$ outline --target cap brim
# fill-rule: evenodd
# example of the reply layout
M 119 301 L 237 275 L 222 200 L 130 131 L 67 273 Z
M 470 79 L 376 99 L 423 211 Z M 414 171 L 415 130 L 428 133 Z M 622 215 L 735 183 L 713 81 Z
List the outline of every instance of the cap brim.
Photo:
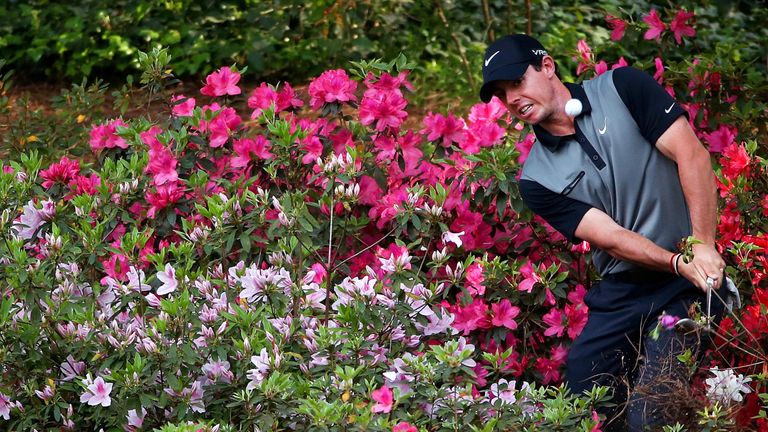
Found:
M 484 83 L 481 88 L 479 94 L 480 98 L 484 103 L 488 103 L 492 99 L 495 85 L 496 82 L 504 80 L 511 81 L 516 80 L 523 76 L 528 67 L 531 62 L 525 61 L 527 62 L 504 65 L 500 66 L 487 74 L 484 78 Z

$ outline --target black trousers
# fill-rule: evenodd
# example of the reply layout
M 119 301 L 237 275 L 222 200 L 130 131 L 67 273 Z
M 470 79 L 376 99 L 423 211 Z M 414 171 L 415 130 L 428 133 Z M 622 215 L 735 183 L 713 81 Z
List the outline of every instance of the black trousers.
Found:
M 577 394 L 598 384 L 612 388 L 615 407 L 601 410 L 608 417 L 604 431 L 634 431 L 653 430 L 665 424 L 665 410 L 660 408 L 671 403 L 664 395 L 671 393 L 676 385 L 687 385 L 689 379 L 687 367 L 676 357 L 690 348 L 695 356 L 703 349 L 702 333 L 682 333 L 675 330 L 663 330 L 656 339 L 649 334 L 655 328 L 661 313 L 686 318 L 691 304 L 698 301 L 706 311 L 706 295 L 686 279 L 669 274 L 646 271 L 633 271 L 609 275 L 588 291 L 584 301 L 589 308 L 589 321 L 571 348 L 566 365 L 566 380 L 570 389 Z M 712 294 L 712 314 L 722 315 L 725 306 Z

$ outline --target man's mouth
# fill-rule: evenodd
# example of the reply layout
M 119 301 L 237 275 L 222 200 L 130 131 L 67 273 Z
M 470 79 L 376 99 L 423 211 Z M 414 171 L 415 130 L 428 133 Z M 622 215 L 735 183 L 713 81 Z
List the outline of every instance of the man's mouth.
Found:
M 526 105 L 519 110 L 520 114 L 523 116 L 527 115 L 532 109 L 533 105 L 531 104 L 527 104 L 529 105 Z

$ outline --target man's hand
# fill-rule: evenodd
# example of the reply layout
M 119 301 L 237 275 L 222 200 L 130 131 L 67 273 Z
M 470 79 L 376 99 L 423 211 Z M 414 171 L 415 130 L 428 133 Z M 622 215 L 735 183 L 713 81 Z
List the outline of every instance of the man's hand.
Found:
M 680 258 L 678 269 L 681 275 L 690 281 L 696 286 L 706 292 L 707 290 L 707 278 L 714 279 L 713 287 L 718 288 L 723 283 L 725 263 L 715 247 L 707 244 L 693 244 L 693 251 L 694 258 L 690 263 L 686 263 Z

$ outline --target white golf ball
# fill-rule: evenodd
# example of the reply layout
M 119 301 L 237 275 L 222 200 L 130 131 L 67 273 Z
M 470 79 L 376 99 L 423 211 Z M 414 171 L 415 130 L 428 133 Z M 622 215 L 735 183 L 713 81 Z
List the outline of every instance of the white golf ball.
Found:
M 566 102 L 565 107 L 565 112 L 568 116 L 575 117 L 582 113 L 583 106 L 579 99 L 571 99 Z

